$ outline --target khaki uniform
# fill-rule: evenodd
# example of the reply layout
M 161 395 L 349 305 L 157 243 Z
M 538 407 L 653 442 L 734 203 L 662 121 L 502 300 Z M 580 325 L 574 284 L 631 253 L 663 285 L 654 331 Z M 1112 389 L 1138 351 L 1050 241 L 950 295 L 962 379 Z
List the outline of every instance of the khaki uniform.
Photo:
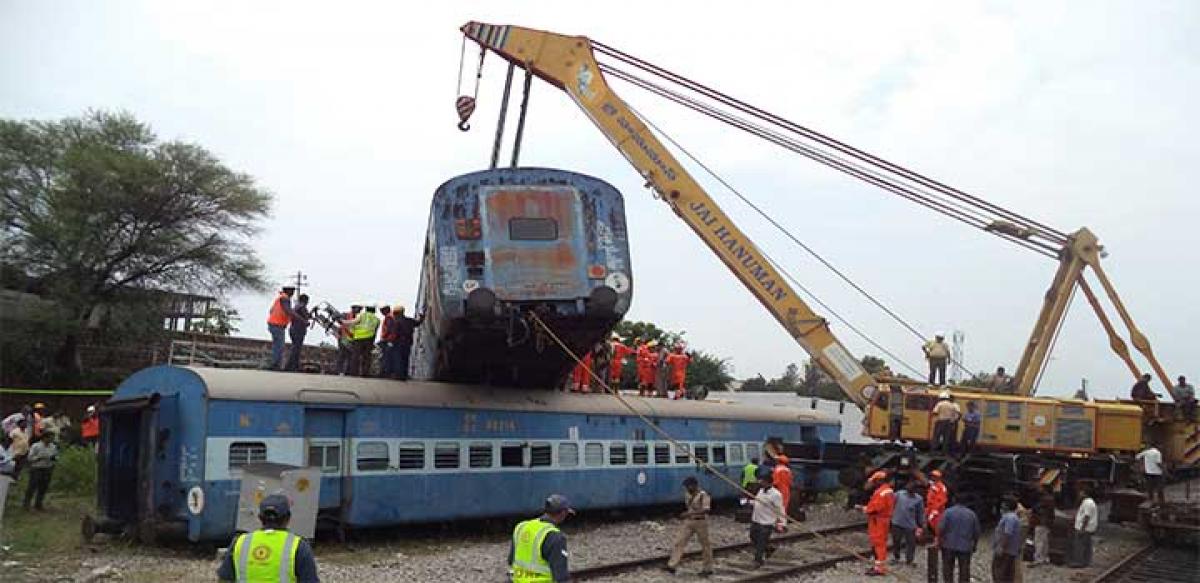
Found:
M 713 567 L 713 552 L 709 534 L 707 515 L 711 507 L 711 499 L 709 494 L 702 490 L 697 490 L 696 494 L 687 494 L 686 499 L 687 510 L 695 515 L 684 519 L 676 537 L 672 553 L 668 562 L 668 567 L 674 568 L 678 565 L 689 541 L 694 534 L 698 539 L 702 548 L 703 558 L 703 569 L 710 572 Z

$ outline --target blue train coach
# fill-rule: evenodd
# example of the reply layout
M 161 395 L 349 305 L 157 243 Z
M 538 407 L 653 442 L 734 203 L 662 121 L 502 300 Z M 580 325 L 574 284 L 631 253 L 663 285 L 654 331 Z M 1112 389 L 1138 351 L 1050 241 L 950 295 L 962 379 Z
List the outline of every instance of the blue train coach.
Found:
M 604 339 L 629 308 L 632 297 L 632 276 L 622 193 L 600 179 L 564 170 L 540 168 L 502 168 L 461 175 L 446 182 L 433 193 L 417 308 L 427 316 L 415 339 L 412 360 L 416 378 L 444 381 L 541 388 L 555 386 L 574 365 L 558 348 L 550 345 L 528 321 L 527 314 L 534 311 L 578 354 Z
M 242 466 L 260 461 L 322 469 L 318 524 L 355 528 L 531 514 L 550 491 L 567 493 L 579 509 L 621 508 L 679 502 L 681 479 L 696 474 L 716 499 L 736 496 L 731 486 L 703 471 L 608 395 L 583 396 L 538 390 L 492 389 L 443 383 L 407 382 L 262 371 L 156 366 L 132 374 L 101 409 L 102 421 L 97 516 L 85 518 L 84 531 L 132 533 L 147 541 L 176 536 L 192 540 L 227 540 L 234 530 Z M 756 408 L 709 402 L 630 398 L 629 402 L 699 456 L 736 481 L 745 462 L 769 439 L 816 445 L 838 440 L 839 424 L 822 414 L 798 409 Z M 834 471 L 796 467 L 797 482 L 808 488 L 831 489 L 837 486 Z

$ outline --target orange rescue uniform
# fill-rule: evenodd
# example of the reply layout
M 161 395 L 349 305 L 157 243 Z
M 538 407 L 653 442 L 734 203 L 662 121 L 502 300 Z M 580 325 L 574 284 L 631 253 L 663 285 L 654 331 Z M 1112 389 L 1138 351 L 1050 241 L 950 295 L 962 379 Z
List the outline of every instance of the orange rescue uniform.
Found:
M 272 304 L 267 323 L 276 326 L 286 326 L 290 323 L 290 318 L 287 312 L 282 305 L 282 301 L 290 299 L 288 295 L 281 292 Z
M 926 505 L 926 521 L 930 529 L 936 532 L 948 501 L 948 493 L 947 488 L 943 482 L 939 480 L 932 480 L 929 485 L 925 503 Z
M 895 500 L 893 488 L 890 484 L 882 483 L 872 494 L 868 504 L 864 509 L 868 522 L 868 535 L 874 551 L 875 559 L 875 571 L 880 572 L 886 572 L 887 543 Z
M 772 482 L 774 487 L 781 492 L 784 509 L 785 513 L 790 512 L 790 508 L 789 504 L 790 498 L 790 492 L 793 481 L 793 474 L 789 467 L 784 463 L 777 463 L 772 472 Z
M 691 359 L 688 355 L 681 353 L 672 353 L 667 356 L 666 364 L 670 367 L 671 378 L 670 376 L 670 384 L 677 389 L 683 389 L 685 384 L 687 367 Z
M 572 390 L 576 391 L 589 392 L 590 371 L 593 362 L 591 353 L 589 352 L 582 358 L 582 362 L 576 366 L 572 374 Z
M 81 438 L 86 441 L 98 439 L 100 431 L 100 421 L 98 416 L 94 416 L 83 419 L 81 422 Z
M 610 362 L 610 384 L 615 386 L 620 380 L 625 358 L 634 353 L 634 350 L 620 342 L 613 341 L 612 344 L 612 354 Z
M 655 383 L 655 371 L 656 357 L 653 352 L 647 345 L 643 344 L 637 350 L 637 355 L 636 360 L 637 366 L 638 382 L 639 386 L 653 387 Z

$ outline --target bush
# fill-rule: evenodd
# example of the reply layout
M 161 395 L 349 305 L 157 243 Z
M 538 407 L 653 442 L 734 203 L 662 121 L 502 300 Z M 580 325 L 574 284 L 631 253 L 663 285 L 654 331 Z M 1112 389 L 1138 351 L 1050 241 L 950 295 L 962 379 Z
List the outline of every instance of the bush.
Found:
M 94 496 L 96 491 L 97 469 L 97 457 L 90 447 L 68 446 L 60 450 L 58 461 L 51 479 L 50 491 L 54 493 L 76 496 Z

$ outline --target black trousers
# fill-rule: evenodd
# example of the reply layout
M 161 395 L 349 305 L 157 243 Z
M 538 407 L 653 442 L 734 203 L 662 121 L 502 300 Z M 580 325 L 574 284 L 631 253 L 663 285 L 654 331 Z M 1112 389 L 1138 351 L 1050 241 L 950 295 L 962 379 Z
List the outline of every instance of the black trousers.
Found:
M 912 564 L 915 558 L 916 542 L 915 530 L 900 527 L 893 525 L 891 530 L 893 549 L 893 557 L 894 561 L 899 561 L 903 553 L 906 563 Z
M 353 345 L 354 349 L 353 370 L 352 374 L 356 376 L 367 377 L 371 376 L 372 364 L 372 357 L 374 345 L 374 338 L 372 338 L 354 340 Z
M 959 571 L 957 579 L 959 583 L 970 583 L 971 577 L 971 552 L 964 552 L 945 549 L 941 549 L 942 561 L 943 579 L 944 583 L 955 583 L 955 566 L 957 563 Z
M 1014 555 L 1009 555 L 1002 553 L 994 555 L 992 560 L 991 569 L 993 583 L 1012 583 L 1015 578 L 1016 563 L 1017 557 Z
M 392 372 L 395 378 L 402 380 L 409 380 L 410 353 L 412 349 L 411 345 L 394 344 L 393 349 L 393 357 L 392 355 L 393 368 Z
M 931 358 L 928 362 L 929 364 L 929 372 L 928 383 L 932 385 L 941 385 L 945 384 L 945 380 L 947 364 L 947 360 Z
M 25 491 L 23 505 L 25 509 L 29 509 L 31 500 L 35 501 L 33 506 L 39 510 L 43 508 L 43 501 L 50 483 L 53 468 L 29 468 L 30 478 Z
M 769 542 L 773 529 L 773 525 L 764 525 L 752 522 L 750 530 L 750 538 L 754 548 L 754 559 L 756 563 L 760 563 L 764 562 L 768 547 Z
M 289 336 L 292 343 L 284 366 L 284 370 L 289 371 L 299 371 L 301 360 L 301 355 L 304 341 L 307 332 L 307 328 L 289 328 Z
M 937 421 L 934 426 L 933 445 L 933 450 L 942 450 L 944 454 L 948 454 L 954 449 L 955 443 L 955 438 L 956 422 L 952 421 Z
M 353 343 L 348 340 L 339 340 L 337 359 L 337 374 L 351 374 L 354 351 Z
M 939 579 L 940 554 L 937 545 L 931 543 L 926 547 L 927 575 L 927 583 L 938 583 Z

